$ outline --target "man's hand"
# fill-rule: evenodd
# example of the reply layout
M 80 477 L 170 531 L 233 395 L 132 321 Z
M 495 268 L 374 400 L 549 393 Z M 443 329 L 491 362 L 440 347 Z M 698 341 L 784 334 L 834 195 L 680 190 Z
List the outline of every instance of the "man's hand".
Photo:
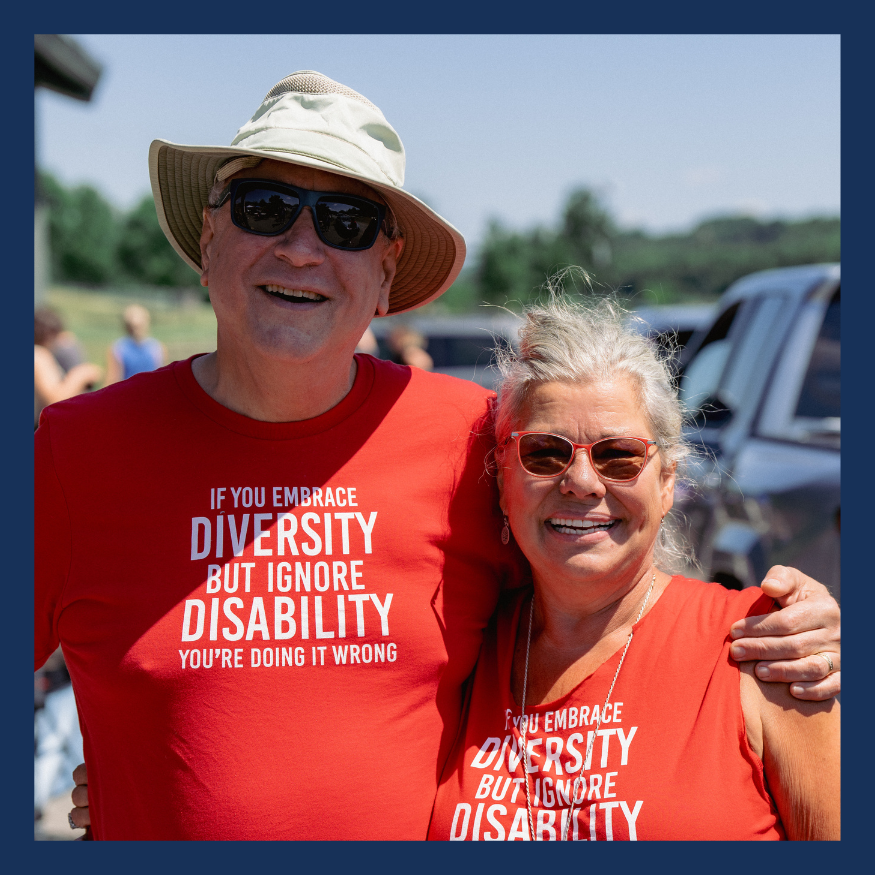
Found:
M 823 585 L 793 568 L 776 565 L 770 569 L 761 585 L 764 592 L 778 601 L 782 608 L 771 614 L 746 618 L 733 624 L 730 633 L 734 641 L 731 647 L 731 656 L 737 661 L 761 660 L 755 668 L 756 675 L 763 681 L 790 683 L 790 693 L 798 699 L 820 701 L 836 696 L 840 691 L 840 608 Z
M 77 828 L 85 828 L 87 832 L 85 838 L 90 838 L 90 815 L 87 784 L 87 773 L 86 766 L 84 763 L 77 766 L 71 774 L 76 785 L 73 790 L 71 796 L 74 807 L 69 814 L 70 821 Z

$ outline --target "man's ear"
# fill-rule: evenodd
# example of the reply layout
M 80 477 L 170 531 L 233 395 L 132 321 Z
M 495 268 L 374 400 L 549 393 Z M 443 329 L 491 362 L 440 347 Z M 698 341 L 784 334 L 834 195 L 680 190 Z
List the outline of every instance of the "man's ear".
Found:
M 387 242 L 381 260 L 381 267 L 383 276 L 375 316 L 384 316 L 389 312 L 389 299 L 392 282 L 397 271 L 397 265 L 404 247 L 404 241 L 402 237 Z
M 205 287 L 208 287 L 209 252 L 209 245 L 214 235 L 214 231 L 211 214 L 209 207 L 204 207 L 203 212 L 203 225 L 200 240 L 201 264 L 202 268 L 201 271 L 200 284 Z

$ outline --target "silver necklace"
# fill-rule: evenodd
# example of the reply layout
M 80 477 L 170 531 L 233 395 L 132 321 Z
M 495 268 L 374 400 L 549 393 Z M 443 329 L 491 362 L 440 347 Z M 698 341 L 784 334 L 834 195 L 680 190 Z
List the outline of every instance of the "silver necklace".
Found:
M 534 592 L 531 601 L 528 629 L 521 709 L 520 727 L 523 752 L 524 775 L 528 820 L 531 840 L 536 841 L 533 822 L 529 783 L 529 754 L 526 742 L 528 720 L 525 709 L 534 603 Z M 575 810 L 575 800 L 587 765 L 590 761 L 595 738 L 599 730 L 602 717 L 609 702 L 621 668 L 633 637 L 633 630 L 631 629 L 604 704 L 598 713 L 595 731 L 590 734 L 586 754 L 581 769 L 574 782 L 570 803 L 569 813 L 562 832 L 562 841 L 566 841 Z M 654 570 L 650 584 L 633 626 L 639 622 L 647 605 L 655 583 L 656 571 Z

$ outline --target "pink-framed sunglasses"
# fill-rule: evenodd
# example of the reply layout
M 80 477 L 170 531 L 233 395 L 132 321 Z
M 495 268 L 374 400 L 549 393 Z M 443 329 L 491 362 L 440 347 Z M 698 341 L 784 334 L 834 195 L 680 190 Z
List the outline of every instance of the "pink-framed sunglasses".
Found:
M 520 464 L 525 471 L 535 477 L 556 477 L 566 472 L 572 464 L 577 450 L 582 449 L 587 452 L 592 468 L 600 479 L 613 482 L 631 482 L 639 476 L 646 463 L 650 446 L 657 446 L 657 441 L 635 437 L 612 437 L 599 440 L 589 444 L 578 444 L 560 435 L 538 432 L 512 432 L 510 438 L 516 441 Z

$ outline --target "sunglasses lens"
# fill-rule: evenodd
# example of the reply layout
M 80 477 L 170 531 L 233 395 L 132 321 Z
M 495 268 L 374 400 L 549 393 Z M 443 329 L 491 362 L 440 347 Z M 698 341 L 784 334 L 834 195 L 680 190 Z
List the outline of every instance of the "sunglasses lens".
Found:
M 641 471 L 647 459 L 647 445 L 641 441 L 635 439 L 613 438 L 598 442 L 591 447 L 590 454 L 594 469 L 603 478 L 615 481 L 626 481 L 634 479 Z
M 570 442 L 558 436 L 547 434 L 527 434 L 518 438 L 519 456 L 523 468 L 531 474 L 538 476 L 553 476 L 563 471 L 569 464 L 573 456 L 574 448 Z
M 370 247 L 374 242 L 379 231 L 379 211 L 377 205 L 366 200 L 353 197 L 322 197 L 315 206 L 315 213 L 321 236 L 329 245 L 343 249 L 358 249 Z
M 280 233 L 291 225 L 300 207 L 300 198 L 290 192 L 280 192 L 257 186 L 252 187 L 242 185 L 237 188 L 232 206 L 233 218 L 238 226 L 257 234 L 272 235 Z

